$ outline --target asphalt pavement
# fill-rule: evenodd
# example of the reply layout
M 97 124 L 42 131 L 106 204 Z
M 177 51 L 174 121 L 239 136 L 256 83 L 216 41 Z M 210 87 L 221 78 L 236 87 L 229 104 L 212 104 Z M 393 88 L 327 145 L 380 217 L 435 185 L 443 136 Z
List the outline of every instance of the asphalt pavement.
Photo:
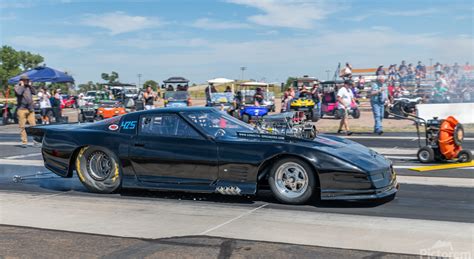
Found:
M 248 257 L 322 257 L 327 258 L 366 257 L 403 257 L 408 255 L 465 256 L 473 257 L 474 217 L 474 167 L 422 172 L 412 171 L 411 168 L 425 166 L 416 161 L 417 139 L 415 133 L 387 133 L 380 137 L 367 133 L 354 134 L 350 139 L 372 148 L 392 160 L 402 186 L 394 200 L 373 202 L 322 202 L 301 206 L 284 205 L 277 202 L 268 191 L 260 191 L 257 196 L 224 196 L 216 194 L 198 194 L 133 190 L 124 190 L 117 194 L 103 195 L 88 193 L 76 177 L 65 179 L 56 176 L 43 167 L 39 147 L 21 148 L 18 144 L 19 136 L 13 129 L 0 127 L 0 225 L 0 257 L 63 257 L 67 255 L 74 257 L 121 257 L 143 257 L 147 256 L 174 257 L 188 256 L 209 258 Z M 474 135 L 466 134 L 464 149 L 474 150 Z M 14 176 L 20 176 L 15 183 Z M 27 243 L 31 246 L 19 245 Z

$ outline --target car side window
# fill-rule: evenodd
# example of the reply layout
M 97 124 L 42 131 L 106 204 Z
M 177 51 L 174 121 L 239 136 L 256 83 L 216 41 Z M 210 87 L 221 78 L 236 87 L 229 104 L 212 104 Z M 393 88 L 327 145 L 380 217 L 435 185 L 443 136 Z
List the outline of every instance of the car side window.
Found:
M 140 135 L 159 136 L 169 137 L 192 138 L 200 139 L 203 137 L 185 121 L 182 118 L 175 114 L 159 114 L 157 115 L 150 115 L 142 116 L 140 122 Z

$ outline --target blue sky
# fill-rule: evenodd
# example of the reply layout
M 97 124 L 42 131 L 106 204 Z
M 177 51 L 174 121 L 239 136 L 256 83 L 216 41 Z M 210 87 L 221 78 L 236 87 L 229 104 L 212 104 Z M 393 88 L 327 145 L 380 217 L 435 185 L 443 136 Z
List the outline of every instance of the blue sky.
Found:
M 0 41 L 2 45 L 10 45 L 19 50 L 26 50 L 43 55 L 48 66 L 68 71 L 75 77 L 77 83 L 100 80 L 100 73 L 117 71 L 122 82 L 138 83 L 137 74 L 142 74 L 142 80 L 152 79 L 158 81 L 177 75 L 185 76 L 193 82 L 199 83 L 214 77 L 241 78 L 239 67 L 246 66 L 245 78 L 270 81 L 284 81 L 289 76 L 310 75 L 325 79 L 327 70 L 334 71 L 338 63 L 348 61 L 358 68 L 374 67 L 380 64 L 400 63 L 402 59 L 414 63 L 420 60 L 429 65 L 429 59 L 446 63 L 473 61 L 474 50 L 473 33 L 474 6 L 472 1 L 439 0 L 397 1 L 339 0 L 318 1 L 292 0 L 219 0 L 105 1 L 81 1 L 69 0 L 20 1 L 0 0 Z

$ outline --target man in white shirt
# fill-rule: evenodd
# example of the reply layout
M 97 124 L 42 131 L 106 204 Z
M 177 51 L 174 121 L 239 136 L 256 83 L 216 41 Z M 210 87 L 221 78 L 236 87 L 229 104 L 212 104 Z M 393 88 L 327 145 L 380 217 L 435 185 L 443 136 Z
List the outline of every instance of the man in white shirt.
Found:
M 348 120 L 348 115 L 351 105 L 351 104 L 354 100 L 354 97 L 352 92 L 350 88 L 352 84 L 352 80 L 347 80 L 344 82 L 344 86 L 339 89 L 337 93 L 338 109 L 342 111 L 342 116 L 339 128 L 338 133 L 343 133 L 342 128 L 344 127 L 347 136 L 348 135 L 352 135 L 352 133 L 349 129 Z

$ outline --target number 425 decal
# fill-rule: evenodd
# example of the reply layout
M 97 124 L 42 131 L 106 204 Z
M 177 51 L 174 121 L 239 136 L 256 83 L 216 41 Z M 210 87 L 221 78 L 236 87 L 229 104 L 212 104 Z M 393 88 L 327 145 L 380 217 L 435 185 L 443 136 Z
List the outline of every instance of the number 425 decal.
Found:
M 138 121 L 123 121 L 120 126 L 122 127 L 120 128 L 127 129 L 135 129 L 137 122 Z

